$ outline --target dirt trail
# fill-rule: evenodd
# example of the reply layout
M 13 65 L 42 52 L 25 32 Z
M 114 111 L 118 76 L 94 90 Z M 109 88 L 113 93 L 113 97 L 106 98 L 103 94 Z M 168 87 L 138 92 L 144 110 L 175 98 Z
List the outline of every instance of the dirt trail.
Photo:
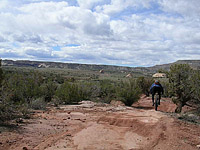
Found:
M 163 99 L 156 113 L 151 105 L 151 98 L 143 96 L 138 103 L 134 104 L 133 107 L 115 106 L 91 103 L 85 103 L 81 105 L 60 106 L 59 108 L 53 107 L 44 112 L 40 111 L 34 113 L 34 118 L 29 120 L 24 120 L 16 130 L 9 131 L 0 133 L 0 150 L 69 150 L 160 150 L 195 150 L 200 143 L 200 126 L 184 122 L 171 117 L 166 112 L 173 112 L 176 106 L 167 99 Z

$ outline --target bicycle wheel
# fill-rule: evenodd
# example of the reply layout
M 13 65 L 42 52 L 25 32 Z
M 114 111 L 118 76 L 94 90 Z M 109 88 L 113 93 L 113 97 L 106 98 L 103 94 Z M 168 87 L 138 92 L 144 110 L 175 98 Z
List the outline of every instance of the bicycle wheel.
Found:
M 157 94 L 156 93 L 155 105 L 155 110 L 157 111 L 158 104 L 159 98 Z

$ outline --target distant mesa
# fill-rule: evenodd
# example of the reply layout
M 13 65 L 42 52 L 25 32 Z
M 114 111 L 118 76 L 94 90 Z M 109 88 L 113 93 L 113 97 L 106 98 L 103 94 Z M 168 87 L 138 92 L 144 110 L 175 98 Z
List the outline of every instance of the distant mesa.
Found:
M 8 63 L 4 61 L 2 61 L 2 66 L 13 66 L 13 63 Z
M 126 75 L 126 78 L 132 78 L 133 76 L 133 75 L 129 73 L 130 74 Z
M 199 69 L 200 71 L 200 60 L 180 60 L 176 62 L 167 64 L 158 65 L 150 67 L 128 67 L 122 66 L 106 65 L 86 64 L 69 63 L 57 62 L 44 62 L 40 61 L 20 60 L 2 60 L 2 66 L 18 67 L 25 67 L 44 68 L 58 68 L 67 69 L 86 70 L 90 70 L 97 71 L 102 74 L 106 72 L 112 71 L 113 72 L 120 72 L 124 74 L 127 74 L 131 72 L 134 74 L 137 73 L 143 73 L 146 75 L 151 75 L 152 77 L 152 74 L 158 72 L 160 69 L 168 71 L 170 70 L 170 66 L 174 64 L 188 64 L 194 69 Z M 132 77 L 129 75 L 127 75 L 127 77 Z
M 154 73 L 152 77 L 157 78 L 166 78 L 166 74 L 164 73 L 155 73 L 155 75 Z
M 40 64 L 39 63 L 38 68 L 48 68 L 50 66 L 48 65 L 47 65 L 43 63 L 44 64 Z
M 104 72 L 104 70 L 102 69 L 98 72 L 103 74 Z

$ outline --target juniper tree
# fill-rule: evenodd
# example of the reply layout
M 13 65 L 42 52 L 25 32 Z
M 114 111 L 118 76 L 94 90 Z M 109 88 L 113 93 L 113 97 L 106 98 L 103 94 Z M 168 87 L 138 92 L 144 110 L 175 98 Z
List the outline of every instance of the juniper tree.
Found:
M 191 76 L 193 72 L 192 68 L 187 64 L 175 64 L 170 67 L 169 78 L 170 85 L 171 89 L 174 94 L 173 102 L 177 105 L 175 112 L 180 113 L 182 109 L 182 108 L 188 101 L 192 100 L 192 93 L 193 93 L 191 81 Z

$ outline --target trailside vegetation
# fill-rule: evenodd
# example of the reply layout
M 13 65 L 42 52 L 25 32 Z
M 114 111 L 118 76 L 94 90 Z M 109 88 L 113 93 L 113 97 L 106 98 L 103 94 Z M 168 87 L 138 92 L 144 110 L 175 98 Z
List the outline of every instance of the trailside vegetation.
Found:
M 141 76 L 143 77 L 138 77 L 136 80 L 136 81 L 137 86 L 141 89 L 141 92 L 147 96 L 149 96 L 150 92 L 149 90 L 151 86 L 154 81 L 153 78 L 147 77 L 149 78 L 145 77 Z
M 99 102 L 108 103 L 112 100 L 121 100 L 125 105 L 130 106 L 139 100 L 141 94 L 149 95 L 149 89 L 154 80 L 150 77 L 140 77 L 127 79 L 122 76 L 113 80 L 112 80 L 111 76 L 108 78 L 100 78 L 101 74 L 97 77 L 93 77 L 99 75 L 86 72 L 86 76 L 82 71 L 81 74 L 74 71 L 73 76 L 66 70 L 64 74 L 62 70 L 53 70 L 49 69 L 48 71 L 43 69 L 37 70 L 26 68 L 2 68 L 0 63 L 0 122 L 2 122 L 20 117 L 29 117 L 29 114 L 32 109 L 45 109 L 50 104 L 56 106 L 60 104 L 76 104 L 83 100 L 89 100 Z M 164 96 L 173 97 L 173 102 L 177 105 L 176 112 L 181 112 L 183 106 L 192 103 L 199 107 L 200 101 L 200 72 L 192 69 L 189 65 L 177 64 L 176 65 L 172 65 L 168 74 L 169 79 L 164 79 L 161 83 L 164 88 Z M 107 77 L 107 75 L 103 76 Z
M 137 102 L 139 100 L 140 96 L 141 92 L 142 94 L 142 88 L 141 90 L 139 86 L 138 88 L 137 81 L 133 79 L 131 79 L 127 82 L 123 82 L 119 85 L 117 93 L 119 98 L 125 105 L 130 106 L 135 102 Z
M 44 71 L 40 71 L 25 69 L 6 68 L 3 72 L 1 67 L 0 70 L 1 91 L 0 96 L 0 121 L 3 122 L 17 118 L 29 117 L 30 111 L 33 109 L 45 109 L 48 104 L 53 104 L 56 106 L 60 104 L 76 104 L 83 100 L 89 100 L 99 102 L 108 103 L 112 100 L 119 100 L 130 106 L 139 99 L 140 95 L 142 92 L 142 87 L 138 86 L 138 82 L 136 79 L 124 80 L 118 79 L 120 80 L 102 79 L 101 80 L 94 78 L 84 79 L 76 78 L 80 76 L 80 74 L 73 77 L 66 77 L 66 74 L 58 74 L 53 72 L 49 73 Z
M 194 70 L 187 64 L 175 64 L 170 67 L 169 75 L 170 91 L 172 93 L 173 99 L 172 98 L 173 102 L 177 105 L 177 107 L 175 111 L 176 113 L 180 113 L 182 111 L 182 107 L 186 105 L 188 105 L 193 102 L 198 103 L 200 102 L 199 99 L 200 99 L 199 95 L 200 89 L 200 76 L 199 71 L 195 70 Z

